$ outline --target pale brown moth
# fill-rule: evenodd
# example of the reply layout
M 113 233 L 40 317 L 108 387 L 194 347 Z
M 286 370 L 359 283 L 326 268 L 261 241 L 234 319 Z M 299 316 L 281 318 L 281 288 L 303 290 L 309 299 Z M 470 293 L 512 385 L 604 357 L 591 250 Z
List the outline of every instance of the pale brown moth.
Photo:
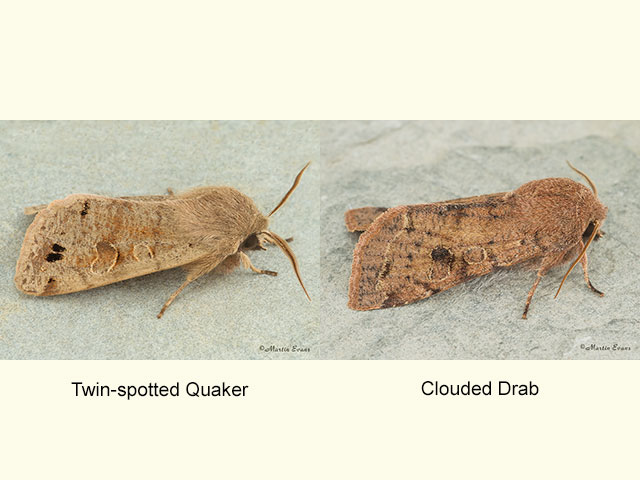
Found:
M 355 248 L 349 285 L 348 307 L 355 310 L 369 310 L 403 305 L 423 299 L 473 278 L 488 274 L 497 268 L 521 265 L 536 270 L 537 276 L 528 294 L 522 318 L 526 318 L 533 295 L 542 277 L 552 268 L 575 258 L 559 286 L 556 297 L 570 272 L 579 261 L 582 265 L 585 280 L 590 289 L 602 296 L 589 280 L 586 250 L 592 241 L 604 234 L 600 230 L 608 210 L 598 199 L 596 187 L 588 176 L 567 162 L 572 169 L 586 179 L 592 190 L 568 178 L 549 178 L 531 181 L 512 191 L 427 204 L 401 206 L 393 208 L 367 207 L 350 210 L 344 214 L 348 231 L 363 232 Z
M 198 188 L 179 194 L 114 198 L 87 194 L 74 194 L 48 204 L 26 208 L 25 214 L 38 213 L 26 232 L 16 269 L 15 283 L 18 289 L 28 294 L 42 296 L 72 293 L 179 266 L 187 270 L 186 280 L 168 299 L 157 316 L 161 317 L 167 308 L 187 285 L 203 275 L 214 270 L 225 273 L 241 265 L 257 273 L 275 276 L 276 272 L 255 268 L 246 252 L 265 248 L 265 243 L 271 243 L 280 248 L 289 259 L 305 294 L 310 299 L 302 281 L 295 255 L 284 239 L 267 229 L 270 217 L 283 206 L 299 183 L 308 162 L 298 174 L 291 188 L 269 215 L 264 216 L 250 198 L 237 190 L 228 186 Z

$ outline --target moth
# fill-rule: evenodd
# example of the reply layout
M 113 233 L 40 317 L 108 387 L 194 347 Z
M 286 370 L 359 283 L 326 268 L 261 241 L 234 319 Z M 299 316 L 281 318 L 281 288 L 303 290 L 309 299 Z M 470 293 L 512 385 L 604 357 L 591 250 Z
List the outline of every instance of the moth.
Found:
M 41 296 L 65 294 L 97 287 L 167 269 L 182 267 L 186 270 L 186 279 L 168 299 L 157 316 L 161 318 L 167 308 L 189 283 L 214 270 L 226 273 L 241 265 L 255 273 L 276 276 L 276 272 L 257 268 L 251 263 L 247 251 L 264 249 L 267 243 L 274 244 L 286 254 L 306 296 L 310 298 L 301 278 L 297 260 L 287 241 L 268 229 L 270 217 L 282 207 L 298 185 L 309 163 L 297 174 L 292 186 L 275 208 L 265 217 L 251 199 L 236 189 L 226 186 L 196 188 L 181 194 L 125 197 L 116 198 L 86 194 L 74 194 L 48 204 L 25 208 L 25 214 L 37 214 L 26 232 L 16 268 L 15 283 L 18 289 L 27 294 Z
M 601 227 L 607 214 L 607 208 L 599 201 L 596 187 L 589 177 L 567 162 L 571 168 L 587 181 L 591 189 L 568 178 L 549 178 L 531 181 L 512 191 L 426 204 L 402 206 L 393 208 L 365 207 L 347 211 L 344 216 L 347 229 L 352 232 L 363 232 L 355 248 L 349 285 L 348 307 L 355 310 L 368 310 L 399 306 L 424 299 L 473 278 L 485 275 L 498 268 L 522 265 L 536 271 L 536 279 L 528 293 L 522 318 L 526 318 L 534 292 L 544 275 L 552 268 L 574 259 L 557 290 L 556 297 L 569 274 L 579 261 L 582 265 L 585 282 L 592 291 L 602 296 L 589 280 L 586 250 L 593 240 L 602 237 Z

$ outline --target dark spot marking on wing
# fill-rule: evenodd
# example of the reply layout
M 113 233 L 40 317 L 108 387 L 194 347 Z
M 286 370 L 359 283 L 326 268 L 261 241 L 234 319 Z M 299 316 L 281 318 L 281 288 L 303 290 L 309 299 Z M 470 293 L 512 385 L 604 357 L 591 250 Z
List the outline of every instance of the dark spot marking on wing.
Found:
M 55 292 L 57 288 L 56 286 L 56 282 L 54 278 L 50 277 L 47 282 L 47 283 L 41 293 L 43 295 L 51 295 Z
M 439 262 L 446 262 L 451 260 L 452 254 L 449 249 L 441 246 L 438 246 L 431 251 L 431 257 L 434 261 Z
M 493 199 L 488 199 L 488 200 L 476 202 L 468 203 L 447 203 L 437 206 L 442 210 L 447 211 L 456 210 L 458 211 L 467 209 L 484 208 L 496 208 L 500 204 Z
M 383 265 L 383 267 L 379 274 L 379 278 L 382 279 L 386 277 L 389 274 L 391 263 L 388 259 Z
M 406 214 L 407 222 L 407 227 L 406 225 L 405 230 L 407 233 L 411 233 L 415 231 L 416 230 L 414 224 L 412 216 L 410 214 Z
M 52 250 L 55 252 L 63 252 L 67 249 L 66 248 L 56 243 L 55 242 L 52 246 Z
M 468 207 L 466 205 L 458 204 L 445 204 L 440 207 L 442 211 L 447 212 L 445 211 L 458 210 L 462 210 Z
M 415 278 L 416 279 L 411 279 L 411 282 L 415 285 L 421 286 L 425 291 L 427 291 L 431 290 L 430 283 L 431 282 L 425 282 Z
M 81 216 L 83 216 L 87 215 L 89 209 L 89 205 L 88 201 L 85 201 L 83 206 L 83 210 L 80 212 Z
M 405 303 L 397 294 L 391 293 L 386 299 L 383 304 L 381 308 L 386 308 L 404 305 Z
M 64 256 L 59 253 L 51 253 L 46 256 L 46 261 L 50 262 L 54 262 L 62 259 L 63 257 Z

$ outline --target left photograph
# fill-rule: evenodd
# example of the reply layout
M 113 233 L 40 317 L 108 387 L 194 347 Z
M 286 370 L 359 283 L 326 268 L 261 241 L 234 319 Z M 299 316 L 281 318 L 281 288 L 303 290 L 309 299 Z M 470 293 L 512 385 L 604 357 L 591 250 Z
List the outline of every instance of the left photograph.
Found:
M 4 251 L 17 253 L 5 256 L 1 266 L 6 283 L 13 273 L 15 288 L 5 288 L 0 309 L 0 358 L 263 358 L 281 350 L 290 358 L 313 357 L 311 346 L 304 341 L 317 324 L 317 307 L 310 301 L 318 269 L 318 228 L 312 202 L 317 192 L 313 161 L 318 155 L 317 133 L 312 122 L 8 122 L 0 124 L 0 157 L 6 177 L 2 206 Z

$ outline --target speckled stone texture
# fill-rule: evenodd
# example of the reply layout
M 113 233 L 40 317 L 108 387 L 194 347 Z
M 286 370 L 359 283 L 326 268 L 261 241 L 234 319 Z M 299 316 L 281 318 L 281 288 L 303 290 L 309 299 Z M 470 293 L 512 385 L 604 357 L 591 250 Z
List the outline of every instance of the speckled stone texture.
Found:
M 0 161 L 4 179 L 0 205 L 0 272 L 3 285 L 0 295 L 0 358 L 70 359 L 417 359 L 640 358 L 640 326 L 637 319 L 638 296 L 640 123 L 630 122 L 0 122 Z M 352 252 L 358 238 L 343 227 L 343 211 L 357 206 L 421 203 L 513 189 L 529 180 L 553 176 L 580 178 L 565 165 L 568 159 L 592 177 L 610 214 L 603 228 L 608 234 L 588 251 L 592 283 L 607 294 L 601 299 L 586 288 L 579 268 L 570 275 L 557 301 L 552 298 L 566 267 L 553 270 L 539 286 L 527 321 L 519 317 L 535 273 L 517 269 L 503 270 L 405 307 L 358 313 L 346 307 Z M 231 185 L 253 198 L 266 214 L 285 193 L 299 169 L 310 159 L 314 162 L 287 205 L 273 217 L 272 229 L 283 236 L 295 236 L 292 244 L 313 303 L 307 301 L 284 254 L 275 249 L 250 254 L 255 266 L 280 272 L 276 279 L 239 269 L 226 276 L 208 275 L 187 288 L 159 321 L 154 315 L 185 276 L 178 268 L 71 295 L 37 298 L 21 294 L 12 283 L 23 235 L 32 218 L 22 215 L 23 207 L 82 192 L 116 196 L 163 194 L 168 186 L 179 192 L 199 185 Z M 606 348 L 616 344 L 630 351 L 590 350 L 591 345 Z

